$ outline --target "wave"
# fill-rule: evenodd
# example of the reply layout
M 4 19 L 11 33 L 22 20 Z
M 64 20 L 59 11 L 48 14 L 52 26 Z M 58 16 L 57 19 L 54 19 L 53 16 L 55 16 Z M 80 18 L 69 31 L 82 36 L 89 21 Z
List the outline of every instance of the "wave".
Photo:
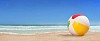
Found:
M 68 30 L 67 26 L 0 26 L 0 33 L 4 33 L 8 34 L 6 33 L 11 34 L 32 34 L 32 36 L 34 32 L 35 34 L 38 33 L 53 32 L 64 31 L 68 31 Z M 100 32 L 100 26 L 90 26 L 90 30 L 88 31 L 93 32 Z
M 68 29 L 67 26 L 0 26 L 0 30 L 40 30 L 53 29 Z M 100 26 L 90 26 L 90 29 L 100 29 Z
M 0 32 L 0 34 L 9 34 L 20 35 L 35 35 L 39 34 L 50 33 L 54 33 L 52 32 L 45 32 L 39 33 L 27 34 L 16 33 L 12 32 Z M 58 32 L 69 32 L 67 31 L 55 31 Z
M 0 26 L 0 30 L 40 30 L 53 29 L 66 29 L 68 27 L 66 26 Z
M 31 29 L 16 29 L 8 28 L 10 29 L 6 28 L 0 28 L 0 30 L 44 30 L 55 29 L 68 29 L 66 28 L 43 28 Z
M 55 28 L 64 27 L 68 27 L 66 26 L 0 26 L 0 28 Z

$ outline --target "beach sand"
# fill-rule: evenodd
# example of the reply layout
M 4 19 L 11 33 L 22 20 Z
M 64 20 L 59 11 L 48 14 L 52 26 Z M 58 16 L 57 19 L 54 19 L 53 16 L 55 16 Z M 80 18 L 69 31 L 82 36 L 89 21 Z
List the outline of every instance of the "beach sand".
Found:
M 46 33 L 33 35 L 21 35 L 7 34 L 0 34 L 0 41 L 100 41 L 100 32 L 88 32 L 86 35 L 82 36 L 74 36 L 72 35 L 68 32 L 53 32 L 51 33 Z

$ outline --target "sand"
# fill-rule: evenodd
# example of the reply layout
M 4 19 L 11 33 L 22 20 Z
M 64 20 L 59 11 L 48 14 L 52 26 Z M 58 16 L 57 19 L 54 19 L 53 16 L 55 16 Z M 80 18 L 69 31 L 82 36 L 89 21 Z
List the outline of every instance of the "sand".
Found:
M 100 32 L 88 32 L 86 35 L 82 36 L 74 36 L 72 35 L 68 32 L 53 32 L 51 33 L 46 33 L 33 35 L 21 35 L 7 34 L 0 34 L 0 41 L 100 41 Z

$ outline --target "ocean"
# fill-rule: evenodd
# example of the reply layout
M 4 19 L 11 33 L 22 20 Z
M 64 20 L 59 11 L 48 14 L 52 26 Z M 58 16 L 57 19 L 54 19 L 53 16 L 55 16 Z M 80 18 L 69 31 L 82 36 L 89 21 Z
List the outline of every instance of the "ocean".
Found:
M 44 33 L 55 32 L 59 32 L 68 31 L 68 29 L 66 25 L 0 25 L 0 33 L 14 34 L 31 34 Z M 100 32 L 100 26 L 90 26 L 90 27 L 89 31 L 92 32 Z

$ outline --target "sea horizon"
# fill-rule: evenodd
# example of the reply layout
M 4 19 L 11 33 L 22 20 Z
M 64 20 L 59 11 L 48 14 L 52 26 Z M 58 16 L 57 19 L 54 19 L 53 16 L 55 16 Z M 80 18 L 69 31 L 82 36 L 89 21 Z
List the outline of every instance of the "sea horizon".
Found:
M 0 24 L 0 26 L 67 26 L 67 24 Z M 90 26 L 100 26 L 99 24 L 90 24 Z

